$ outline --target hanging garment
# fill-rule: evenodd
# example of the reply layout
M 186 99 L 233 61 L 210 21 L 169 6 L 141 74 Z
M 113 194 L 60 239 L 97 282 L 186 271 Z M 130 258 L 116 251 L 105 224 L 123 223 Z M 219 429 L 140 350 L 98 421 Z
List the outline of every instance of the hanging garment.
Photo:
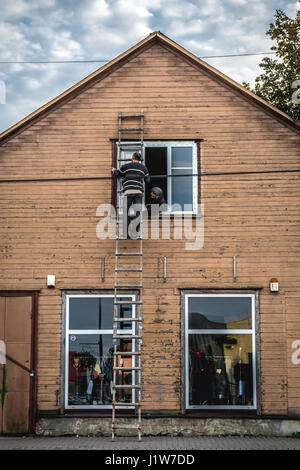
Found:
M 191 377 L 192 399 L 192 404 L 202 404 L 199 402 L 207 401 L 211 400 L 212 396 L 212 379 L 211 375 L 209 371 L 209 363 L 206 358 L 205 354 L 202 350 L 198 351 L 193 351 L 191 348 L 190 353 L 191 361 L 190 365 Z
M 96 360 L 96 362 L 94 368 L 93 375 L 95 379 L 100 376 L 101 372 L 101 370 L 99 360 Z

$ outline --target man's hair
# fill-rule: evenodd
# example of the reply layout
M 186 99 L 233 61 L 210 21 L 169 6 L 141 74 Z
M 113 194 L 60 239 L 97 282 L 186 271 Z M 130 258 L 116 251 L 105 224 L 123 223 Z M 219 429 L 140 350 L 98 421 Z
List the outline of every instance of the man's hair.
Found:
M 134 154 L 133 152 L 132 158 L 138 161 L 141 161 L 141 153 L 137 152 L 135 152 Z

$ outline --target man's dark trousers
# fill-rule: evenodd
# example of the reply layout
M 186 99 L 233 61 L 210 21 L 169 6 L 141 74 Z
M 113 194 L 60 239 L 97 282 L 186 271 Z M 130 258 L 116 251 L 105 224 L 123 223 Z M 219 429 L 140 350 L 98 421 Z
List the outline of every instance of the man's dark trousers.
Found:
M 131 221 L 136 219 L 136 218 L 140 217 L 141 209 L 142 209 L 143 195 L 138 193 L 136 194 L 131 194 L 125 195 L 125 201 L 124 199 L 125 206 L 126 208 L 126 199 L 127 201 L 127 220 L 126 233 L 123 234 L 128 237 L 126 238 L 131 238 L 128 231 L 129 225 Z M 137 207 L 133 208 L 135 209 L 135 216 L 133 220 L 129 216 L 129 210 L 132 205 L 136 205 Z M 138 231 L 140 227 L 139 223 L 136 228 L 136 231 Z

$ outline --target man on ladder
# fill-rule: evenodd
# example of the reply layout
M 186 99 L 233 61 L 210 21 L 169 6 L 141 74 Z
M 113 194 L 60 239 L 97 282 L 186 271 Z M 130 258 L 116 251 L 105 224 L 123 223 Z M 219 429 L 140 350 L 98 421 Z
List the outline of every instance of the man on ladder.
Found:
M 127 214 L 126 227 L 126 238 L 134 238 L 134 234 L 129 230 L 131 217 L 130 216 L 130 209 L 133 205 L 136 210 L 135 218 L 139 218 L 143 205 L 143 179 L 148 184 L 150 180 L 149 171 L 145 165 L 141 163 L 141 154 L 138 152 L 134 152 L 132 156 L 132 162 L 125 164 L 118 170 L 116 168 L 112 168 L 113 175 L 118 178 L 123 178 L 123 189 L 125 198 L 123 207 L 124 211 L 123 217 L 125 218 Z M 140 226 L 138 223 L 136 229 L 138 232 Z

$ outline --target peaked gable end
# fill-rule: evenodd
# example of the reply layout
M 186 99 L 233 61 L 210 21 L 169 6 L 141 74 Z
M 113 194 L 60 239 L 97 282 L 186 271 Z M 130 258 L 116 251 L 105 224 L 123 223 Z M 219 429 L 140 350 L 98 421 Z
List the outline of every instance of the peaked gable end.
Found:
M 230 88 L 243 98 L 264 110 L 268 114 L 300 134 L 300 125 L 283 112 L 245 88 L 216 69 L 194 55 L 164 35 L 160 32 L 154 32 L 134 46 L 114 59 L 79 82 L 14 125 L 5 131 L 0 136 L 0 144 L 25 129 L 37 120 L 48 114 L 62 104 L 72 99 L 125 64 L 133 58 L 157 43 L 171 52 L 176 54 L 202 72 L 225 86 Z

